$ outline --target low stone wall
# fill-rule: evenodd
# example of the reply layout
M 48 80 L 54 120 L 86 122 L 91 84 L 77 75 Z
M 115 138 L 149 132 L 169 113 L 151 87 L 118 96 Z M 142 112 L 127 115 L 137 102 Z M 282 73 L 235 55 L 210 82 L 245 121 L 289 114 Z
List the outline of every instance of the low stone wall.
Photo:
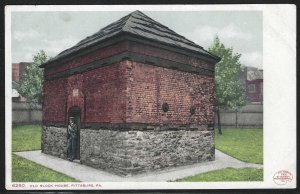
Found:
M 177 166 L 192 164 L 200 162 L 214 160 L 215 156 L 214 145 L 214 131 L 210 131 L 201 129 L 191 130 L 178 130 L 174 129 L 164 130 L 109 130 L 101 129 L 81 129 L 80 136 L 80 163 L 120 175 L 131 175 L 156 170 Z M 67 144 L 66 137 L 66 129 L 53 127 L 44 127 L 43 140 L 48 142 L 43 144 L 43 152 L 49 154 L 63 158 L 66 157 Z

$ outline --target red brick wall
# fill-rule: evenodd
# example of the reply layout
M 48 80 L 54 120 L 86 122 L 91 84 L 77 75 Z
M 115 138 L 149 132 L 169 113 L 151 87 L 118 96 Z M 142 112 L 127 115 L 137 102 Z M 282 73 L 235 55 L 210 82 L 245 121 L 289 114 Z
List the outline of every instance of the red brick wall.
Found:
M 79 107 L 81 111 L 81 121 L 84 121 L 84 90 L 83 92 L 84 84 L 83 86 L 84 82 L 83 81 L 85 76 L 83 75 L 85 74 L 76 74 L 67 78 L 67 87 L 65 92 L 67 92 L 67 109 L 65 110 L 70 110 L 71 107 Z
M 73 75 L 67 78 L 62 78 L 44 82 L 44 110 L 43 121 L 67 121 L 67 111 L 73 106 L 78 106 L 81 110 L 81 121 L 89 123 L 93 122 L 104 123 L 148 123 L 154 124 L 163 123 L 186 124 L 204 124 L 213 122 L 213 103 L 214 81 L 211 77 L 169 69 L 128 61 L 124 61 L 119 63 Z M 148 46 L 143 46 L 137 43 L 129 43 L 125 41 L 103 49 L 94 52 L 88 55 L 74 59 L 64 65 L 54 67 L 45 69 L 45 75 L 48 75 L 78 66 L 128 50 L 183 63 L 208 68 L 213 68 L 210 64 L 205 63 L 198 59 L 172 52 Z M 168 103 L 170 108 L 168 112 L 164 113 L 161 107 L 164 102 Z M 190 106 L 196 105 L 196 114 L 190 115 Z
M 134 52 L 139 53 L 150 56 L 166 59 L 171 61 L 180 62 L 178 63 L 188 64 L 197 67 L 201 67 L 207 69 L 214 69 L 214 65 L 209 64 L 198 58 L 193 57 L 178 53 L 174 53 L 174 52 L 163 49 L 150 46 L 135 42 L 130 41 L 128 46 L 129 50 Z
M 77 57 L 73 59 L 62 65 L 55 66 L 50 68 L 46 68 L 44 72 L 46 74 L 44 75 L 49 75 L 64 71 L 68 69 L 80 66 L 94 61 L 102 59 L 108 57 L 118 54 L 119 54 L 127 50 L 127 45 L 128 45 L 127 41 L 123 41 L 110 46 L 105 48 L 100 49 L 86 55 L 79 57 Z
M 13 63 L 12 66 L 12 80 L 18 82 L 19 82 L 19 63 Z
M 263 80 L 261 79 L 256 79 L 258 80 L 247 81 L 247 96 L 251 103 L 252 102 L 261 102 L 262 100 L 262 88 Z M 255 92 L 249 92 L 249 88 L 248 88 L 250 84 L 254 84 L 255 86 Z
M 125 93 L 126 87 L 125 85 L 126 81 L 124 76 L 125 68 L 124 62 L 116 64 L 112 64 L 108 66 L 89 71 L 82 74 L 76 74 L 69 77 L 44 82 L 44 102 L 43 109 L 44 113 L 43 118 L 44 121 L 67 121 L 65 115 L 66 117 L 68 110 L 75 105 L 81 109 L 81 122 L 99 122 L 122 123 L 125 121 Z
M 200 124 L 213 123 L 213 107 L 214 85 L 213 78 L 195 74 L 184 72 L 133 62 L 128 61 L 126 70 L 127 84 L 127 99 L 126 118 L 128 123 L 150 123 L 154 124 L 161 123 L 186 124 Z M 165 102 L 169 104 L 169 111 L 165 113 L 162 110 L 162 104 Z M 190 109 L 192 105 L 196 105 L 196 113 L 191 116 Z
M 123 41 L 118 43 L 117 43 L 108 47 L 100 49 L 81 57 L 77 57 L 73 59 L 62 65 L 54 66 L 56 67 L 46 68 L 44 72 L 46 76 L 49 75 L 64 71 L 68 69 L 76 67 L 98 60 L 118 54 L 119 54 L 128 50 L 133 52 L 140 53 L 145 55 L 157 57 L 170 60 L 170 61 L 174 61 L 185 64 L 189 64 L 193 66 L 200 67 L 208 69 L 214 69 L 214 66 L 205 62 L 200 59 L 193 57 L 188 56 L 181 54 L 172 52 L 167 50 L 145 45 L 140 43 L 129 41 Z
M 26 62 L 21 62 L 19 63 L 13 63 L 12 66 L 12 80 L 18 82 L 18 83 L 22 82 L 22 77 L 25 72 L 27 66 L 31 64 Z
M 58 121 L 62 122 L 65 121 L 66 117 L 66 113 L 67 83 L 67 78 L 62 78 L 58 79 L 49 81 L 45 81 L 43 85 L 43 92 L 44 96 L 43 101 L 43 121 Z
M 121 63 L 114 64 L 101 68 L 86 72 L 84 75 L 84 86 L 86 97 L 86 117 L 85 122 L 100 122 L 121 123 L 125 123 L 125 113 L 126 101 L 125 97 L 126 87 L 126 81 L 124 76 L 125 68 L 124 62 L 119 62 Z

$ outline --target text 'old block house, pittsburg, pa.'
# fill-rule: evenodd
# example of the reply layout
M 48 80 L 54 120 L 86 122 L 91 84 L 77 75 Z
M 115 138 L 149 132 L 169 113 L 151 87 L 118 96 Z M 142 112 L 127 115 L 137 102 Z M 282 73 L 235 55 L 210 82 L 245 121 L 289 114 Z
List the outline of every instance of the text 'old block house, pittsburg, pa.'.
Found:
M 78 139 L 76 157 L 83 164 L 121 175 L 129 175 L 171 167 L 214 160 L 215 156 L 214 145 L 214 105 L 215 97 L 214 66 L 220 59 L 189 40 L 150 18 L 141 12 L 135 11 L 86 38 L 74 46 L 64 51 L 41 66 L 44 70 L 43 99 L 43 113 L 42 152 L 62 158 L 67 159 L 67 130 L 68 120 L 70 116 L 74 117 L 78 126 Z

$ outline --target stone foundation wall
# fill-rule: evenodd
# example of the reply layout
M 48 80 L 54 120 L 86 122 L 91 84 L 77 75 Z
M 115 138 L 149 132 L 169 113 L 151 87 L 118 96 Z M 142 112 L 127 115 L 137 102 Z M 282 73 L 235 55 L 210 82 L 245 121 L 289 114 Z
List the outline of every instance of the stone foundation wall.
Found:
M 81 148 L 80 153 L 80 160 L 82 164 L 105 170 L 112 173 L 120 175 L 131 175 L 155 170 L 207 161 L 211 161 L 215 159 L 214 142 L 214 131 L 210 131 L 201 129 L 191 130 L 176 129 L 162 130 L 127 130 L 89 129 L 81 129 L 80 140 Z M 44 127 L 43 138 L 44 144 L 42 152 L 63 158 L 66 156 L 67 145 L 65 129 L 53 127 Z
M 42 151 L 43 153 L 55 156 L 66 159 L 67 157 L 67 130 L 66 128 L 47 126 L 43 126 L 42 131 L 42 146 L 41 144 Z
M 214 151 L 214 131 L 192 130 L 152 130 L 116 131 L 106 130 L 100 129 L 96 130 L 86 129 L 82 129 L 81 136 L 81 163 L 121 175 L 129 175 L 171 167 L 196 163 L 206 161 L 214 160 L 215 156 Z

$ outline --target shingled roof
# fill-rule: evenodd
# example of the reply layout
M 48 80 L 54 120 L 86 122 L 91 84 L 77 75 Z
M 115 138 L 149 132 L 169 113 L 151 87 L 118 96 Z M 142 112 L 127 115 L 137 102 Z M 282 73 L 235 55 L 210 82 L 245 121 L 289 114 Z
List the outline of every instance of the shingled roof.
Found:
M 247 80 L 250 81 L 256 80 L 259 79 L 263 79 L 263 71 L 261 70 L 251 70 L 253 71 L 248 71 L 247 74 Z
M 70 48 L 65 50 L 41 66 L 42 67 L 50 63 L 66 57 L 78 51 L 94 45 L 104 40 L 112 37 L 122 33 L 126 33 L 148 39 L 165 44 L 193 51 L 217 60 L 219 58 L 205 50 L 200 46 L 173 31 L 167 27 L 157 22 L 139 11 L 134 11 L 128 15 L 123 17 L 117 21 L 101 29 L 96 33 L 92 35 L 87 37 L 79 42 L 74 46 Z

